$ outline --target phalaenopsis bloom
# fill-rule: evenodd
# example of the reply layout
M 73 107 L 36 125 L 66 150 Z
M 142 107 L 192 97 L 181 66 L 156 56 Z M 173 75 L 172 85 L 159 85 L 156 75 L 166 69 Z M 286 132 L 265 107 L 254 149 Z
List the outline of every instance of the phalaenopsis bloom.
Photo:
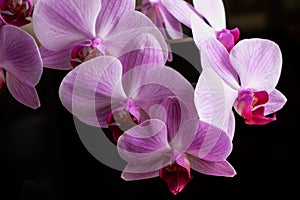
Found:
M 238 40 L 240 36 L 240 32 L 238 28 L 233 28 L 235 29 L 230 30 L 226 28 L 226 17 L 224 5 L 222 0 L 194 0 L 193 3 L 197 11 L 203 16 L 205 20 L 201 19 L 198 14 L 193 14 L 191 19 L 191 27 L 193 34 L 194 39 L 197 44 L 209 37 L 215 38 L 219 41 L 225 46 L 228 51 L 230 51 Z
M 125 51 L 129 49 L 123 49 L 130 40 L 145 32 L 153 34 L 159 40 L 162 49 L 166 49 L 166 57 L 167 55 L 167 46 L 162 35 L 149 18 L 135 10 L 135 0 L 89 0 L 88 2 L 84 0 L 62 1 L 50 0 L 39 0 L 35 8 L 33 15 L 33 27 L 36 35 L 41 45 L 40 49 L 45 67 L 59 69 L 69 70 L 77 66 L 85 61 L 98 56 L 107 55 L 118 57 Z
M 119 59 L 109 56 L 102 56 L 88 61 L 82 64 L 70 72 L 64 79 L 60 88 L 60 97 L 63 104 L 66 108 L 82 121 L 90 125 L 106 128 L 110 128 L 114 135 L 115 142 L 124 131 L 149 118 L 149 109 L 154 105 L 158 105 L 167 97 L 171 95 L 177 95 L 188 107 L 192 107 L 193 114 L 196 115 L 195 109 L 193 104 L 193 88 L 190 83 L 177 72 L 169 67 L 164 66 L 166 59 L 158 41 L 151 34 L 145 34 L 131 40 L 129 44 L 137 50 L 126 52 Z M 175 84 L 172 80 L 176 80 Z
M 3 22 L 1 27 L 0 25 L 0 92 L 4 90 L 6 85 L 8 90 L 13 97 L 18 101 L 23 104 L 31 108 L 36 108 L 40 107 L 40 103 L 38 95 L 35 87 L 38 83 L 42 75 L 42 62 L 40 54 L 38 50 L 38 46 L 32 36 L 18 27 L 11 25 L 6 25 L 5 26 Z
M 125 132 L 118 140 L 118 149 L 121 156 L 128 163 L 122 173 L 123 180 L 136 180 L 159 177 L 168 184 L 169 190 L 175 195 L 183 190 L 192 179 L 191 169 L 204 174 L 208 175 L 232 177 L 237 173 L 227 160 L 232 148 L 231 138 L 225 132 L 218 128 L 196 118 L 189 118 L 186 114 L 187 110 L 182 108 L 179 100 L 175 97 L 167 97 L 160 106 L 152 111 L 152 119 L 146 121 Z
M 190 24 L 191 18 L 193 13 L 197 13 L 192 5 L 185 1 L 181 0 L 142 0 L 141 4 L 135 8 L 140 11 L 150 18 L 154 24 L 158 27 L 164 36 L 166 40 L 170 39 L 183 39 L 183 33 L 182 24 L 187 25 L 188 27 L 192 26 Z M 168 45 L 169 51 L 168 61 L 172 61 L 173 58 L 171 46 L 170 44 Z
M 287 100 L 283 94 L 275 88 L 279 80 L 282 66 L 282 57 L 280 47 L 274 42 L 266 39 L 254 38 L 252 39 L 245 39 L 238 42 L 233 48 L 230 53 L 215 39 L 209 39 L 202 43 L 201 47 L 201 54 L 203 71 L 200 77 L 195 93 L 195 101 L 199 108 L 199 114 L 201 118 L 210 122 L 211 120 L 212 111 L 218 112 L 219 111 L 227 113 L 229 124 L 234 124 L 234 117 L 232 113 L 232 107 L 234 107 L 238 114 L 245 119 L 245 124 L 256 125 L 264 125 L 276 120 L 275 112 L 281 109 L 285 104 Z M 200 107 L 209 103 L 215 107 L 205 110 Z M 215 97 L 210 102 L 205 98 L 209 93 L 210 97 L 213 92 Z M 205 72 L 209 69 L 213 69 L 208 72 Z M 220 120 L 215 120 L 218 124 Z
M 63 106 L 74 116 L 85 124 L 110 131 L 113 137 L 114 146 L 127 165 L 120 174 L 123 179 L 129 181 L 158 177 L 167 184 L 171 193 L 175 195 L 181 192 L 195 176 L 192 174 L 197 172 L 207 175 L 232 177 L 237 173 L 228 160 L 232 150 L 235 131 L 235 113 L 245 119 L 245 123 L 251 125 L 264 125 L 276 120 L 276 114 L 285 104 L 287 99 L 276 87 L 280 77 L 282 65 L 282 57 L 280 47 L 272 40 L 256 38 L 240 40 L 240 33 L 238 27 L 230 30 L 226 27 L 226 17 L 225 8 L 221 0 L 194 0 L 192 4 L 182 0 L 142 0 L 138 6 L 135 0 L 0 0 L 0 94 L 7 89 L 16 100 L 31 108 L 38 108 L 40 103 L 36 87 L 41 77 L 43 67 L 61 70 L 69 70 L 59 86 L 59 97 Z M 173 54 L 171 47 L 171 42 L 184 42 L 183 24 L 192 31 L 189 39 L 194 41 L 200 53 L 202 71 L 195 87 L 181 73 L 166 65 L 167 61 L 172 61 Z M 32 22 L 34 32 L 29 35 L 22 26 Z

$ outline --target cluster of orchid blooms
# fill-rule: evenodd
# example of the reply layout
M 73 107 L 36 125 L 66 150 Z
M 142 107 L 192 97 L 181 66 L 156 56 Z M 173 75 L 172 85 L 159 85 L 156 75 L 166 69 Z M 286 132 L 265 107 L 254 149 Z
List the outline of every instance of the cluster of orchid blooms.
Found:
M 0 0 L 0 91 L 6 88 L 17 101 L 33 109 L 41 107 L 36 87 L 42 75 L 43 67 L 61 70 L 69 70 L 59 87 L 59 97 L 65 108 L 84 123 L 101 128 L 107 128 L 112 134 L 120 156 L 128 163 L 120 176 L 125 180 L 136 180 L 159 177 L 168 184 L 169 189 L 174 195 L 182 191 L 192 177 L 193 170 L 203 174 L 218 176 L 232 177 L 237 173 L 227 160 L 232 150 L 232 142 L 235 130 L 235 113 L 243 117 L 247 125 L 265 125 L 277 119 L 275 113 L 283 107 L 288 99 L 275 88 L 280 78 L 282 63 L 282 55 L 278 45 L 267 39 L 256 38 L 239 40 L 240 33 L 238 28 L 230 30 L 226 28 L 226 20 L 224 6 L 222 0 L 194 0 L 192 4 L 183 0 L 143 0 L 138 3 L 134 0 L 14 0 Z M 184 39 L 183 25 L 191 29 L 194 41 L 199 50 L 202 70 L 197 83 L 193 85 L 177 71 L 166 65 L 167 61 L 172 61 L 172 49 L 168 41 Z M 35 37 L 21 28 L 28 23 L 32 23 Z

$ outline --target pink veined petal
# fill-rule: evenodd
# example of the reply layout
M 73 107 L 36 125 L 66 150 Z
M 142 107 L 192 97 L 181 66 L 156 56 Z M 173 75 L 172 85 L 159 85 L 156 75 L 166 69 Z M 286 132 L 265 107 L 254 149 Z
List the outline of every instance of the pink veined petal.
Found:
M 145 121 L 138 125 L 133 127 L 125 132 L 118 140 L 118 148 L 120 152 L 125 153 L 123 158 L 127 158 L 126 153 L 133 153 L 144 154 L 151 153 L 162 150 L 162 149 L 169 148 L 167 137 L 167 128 L 165 124 L 161 121 L 157 119 L 151 119 Z
M 161 6 L 158 8 L 163 20 L 165 27 L 166 30 L 169 35 L 172 39 L 181 39 L 183 36 L 183 32 L 181 24 L 164 6 Z
M 120 18 L 125 12 L 134 10 L 135 8 L 135 0 L 121 0 L 123 1 L 117 0 L 101 0 L 101 9 L 97 18 L 96 27 L 97 35 L 101 37 L 106 37 L 118 22 Z
M 156 7 L 151 6 L 147 6 L 147 9 L 141 9 L 141 12 L 145 14 L 146 16 L 150 18 L 153 23 L 158 27 L 163 27 L 163 22 L 161 17 L 157 11 Z
M 246 88 L 252 88 L 258 91 L 261 90 L 265 90 L 269 93 L 274 89 L 277 84 L 279 80 L 280 75 L 282 66 L 282 58 L 281 51 L 279 47 L 275 42 L 265 39 L 253 38 L 255 39 L 246 39 L 239 41 L 231 51 L 230 56 L 230 60 L 233 66 L 237 72 L 239 76 L 241 83 L 241 87 Z
M 227 132 L 231 125 L 227 123 L 229 123 L 230 117 L 234 103 L 238 95 L 238 91 L 234 90 L 225 83 L 216 73 L 213 69 L 206 68 L 201 73 L 195 88 L 195 96 L 194 100 L 198 115 L 200 120 L 207 122 L 218 127 Z M 233 133 L 229 130 L 230 135 Z
M 189 119 L 190 119 L 189 112 L 188 114 L 187 109 L 182 103 L 181 101 L 174 96 L 168 96 L 167 98 L 162 101 L 159 105 L 151 107 L 151 111 L 150 117 L 159 119 L 165 123 L 167 128 L 168 134 L 168 141 L 170 142 L 178 132 L 179 128 L 183 122 Z
M 149 72 L 153 67 L 158 67 L 151 64 L 148 65 L 146 64 L 140 66 L 136 66 L 125 73 L 122 77 L 122 85 L 124 90 L 126 94 L 130 99 L 139 100 L 139 99 L 143 100 L 151 94 L 151 98 L 145 99 L 149 102 L 150 102 L 152 98 L 155 99 L 155 93 L 153 93 L 155 89 L 155 85 L 152 92 L 150 85 L 148 87 L 146 92 L 145 89 L 145 82 Z M 142 95 L 138 93 L 142 90 L 144 90 L 143 92 L 148 96 L 144 97 L 146 96 L 140 96 Z M 158 88 L 157 86 L 157 91 L 158 93 L 159 89 L 163 89 L 162 87 Z M 126 70 L 126 65 L 125 68 Z
M 225 160 L 230 154 L 232 150 L 232 143 L 231 139 L 228 135 L 228 133 L 212 125 L 209 125 L 208 129 L 204 131 L 206 135 L 200 148 L 199 149 L 197 158 L 198 157 L 204 159 L 202 160 L 217 162 Z M 199 145 L 198 140 L 197 138 L 188 150 L 188 154 L 190 151 L 194 156 L 197 151 L 197 146 Z M 203 129 L 199 131 L 203 132 Z
M 36 5 L 33 14 L 33 26 L 35 34 L 42 45 L 46 48 L 52 51 L 63 50 L 61 49 L 71 48 L 77 44 L 80 43 L 86 39 L 92 39 L 96 36 L 95 27 L 96 23 L 96 19 L 100 10 L 101 6 L 101 0 L 89 0 L 88 3 L 84 0 L 63 1 L 51 0 L 40 0 Z
M 170 163 L 172 160 L 171 148 L 170 147 L 167 140 L 167 130 L 165 124 L 161 121 L 156 119 L 152 119 L 143 122 L 140 124 L 130 129 L 120 136 L 117 143 L 118 150 L 121 156 L 128 164 L 123 172 L 134 173 L 147 173 L 155 171 L 160 169 Z
M 226 28 L 226 18 L 224 5 L 222 0 L 193 0 L 193 3 L 195 8 L 202 16 L 206 18 L 206 19 L 213 28 L 213 29 L 218 30 L 222 30 L 220 29 Z
M 34 86 L 30 86 L 23 83 L 25 82 L 19 80 L 12 74 L 8 72 L 6 74 L 6 81 L 7 87 L 10 93 L 16 100 L 25 105 L 33 109 L 36 109 L 40 107 L 40 102 L 37 91 L 36 90 Z
M 138 87 L 137 87 L 133 90 L 129 96 L 130 98 L 134 100 L 135 104 L 142 108 L 148 113 L 149 109 L 153 106 L 156 105 L 160 105 L 162 101 L 166 98 L 170 96 L 174 96 L 174 93 L 166 87 L 156 83 L 143 83 Z
M 73 69 L 72 65 L 70 63 L 71 53 L 72 49 L 67 49 L 60 51 L 52 51 L 48 50 L 42 46 L 39 47 L 41 48 L 39 48 L 43 62 L 44 67 L 47 68 L 55 69 L 60 70 L 69 70 Z
M 165 66 L 166 67 L 155 67 L 150 70 L 144 83 L 144 85 L 152 85 L 153 89 L 158 89 L 162 92 L 160 93 L 155 93 L 154 94 L 155 90 L 153 90 L 153 93 L 143 90 L 142 89 L 140 93 L 136 93 L 135 99 L 138 100 L 144 101 L 148 99 L 153 99 L 154 96 L 156 100 L 161 99 L 170 92 L 187 108 L 187 112 L 191 118 L 196 118 L 197 114 L 194 103 L 194 89 L 190 82 L 187 81 L 180 73 L 173 69 L 169 67 Z
M 269 101 L 264 105 L 265 109 L 264 114 L 267 115 L 274 113 L 278 111 L 283 108 L 287 101 L 287 99 L 279 90 L 275 89 L 274 90 L 273 89 L 269 95 Z
M 183 154 L 188 150 L 197 136 L 196 135 L 198 132 L 199 126 L 201 126 L 198 119 L 191 119 L 182 123 L 179 128 L 178 132 L 176 132 L 173 136 L 172 140 L 170 142 L 170 146 L 178 151 L 180 151 L 177 153 Z
M 204 160 L 216 162 L 217 161 L 222 161 L 228 157 L 232 150 L 232 144 L 231 140 L 228 136 L 227 133 L 216 127 L 205 122 L 201 121 L 197 119 L 192 119 L 184 122 L 181 126 L 177 134 L 171 142 L 170 146 L 174 149 L 180 150 L 180 152 L 186 152 L 186 153 L 202 159 Z
M 42 75 L 43 70 L 41 57 L 39 52 L 38 47 L 33 37 L 26 32 L 19 28 L 11 25 L 6 25 L 1 28 L 0 33 L 0 47 L 1 45 L 0 54 L 0 66 L 4 69 L 9 72 L 20 81 L 28 86 L 35 86 L 39 81 Z
M 113 56 L 118 57 L 124 54 L 124 50 L 123 49 L 126 44 L 134 38 L 142 34 L 148 33 L 153 35 L 156 38 L 160 45 L 160 49 L 163 49 L 165 60 L 168 56 L 168 47 L 164 37 L 158 28 L 154 25 L 150 19 L 140 12 L 136 11 L 128 11 L 121 17 L 118 23 L 111 32 L 110 35 L 105 38 L 104 43 L 106 47 L 108 54 Z
M 211 68 L 215 70 L 215 71 L 223 80 L 225 82 L 231 87 L 234 89 L 239 89 L 240 87 L 239 85 L 237 73 L 231 64 L 229 54 L 225 47 L 217 40 L 213 38 L 206 39 L 204 43 L 203 41 L 201 45 L 202 50 L 200 50 L 201 56 L 201 62 L 203 69 L 206 68 Z
M 122 67 L 120 62 L 115 58 L 108 56 L 102 56 L 90 60 L 80 65 L 68 73 L 66 77 L 63 80 L 59 89 L 59 94 L 62 104 L 74 115 L 84 122 L 90 125 L 107 128 L 107 117 L 111 109 L 111 98 L 113 93 L 120 95 L 116 96 L 121 100 L 125 99 L 125 95 L 119 84 L 122 76 Z
M 162 3 L 167 9 L 175 18 L 186 26 L 190 28 L 191 28 L 191 18 L 193 14 L 197 14 L 200 17 L 199 13 L 197 12 L 191 4 L 183 0 L 175 0 L 177 1 L 171 0 L 161 0 Z
M 122 172 L 121 176 L 124 180 L 128 181 L 139 180 L 152 178 L 160 176 L 159 175 L 159 171 L 157 170 L 152 172 L 142 173 L 130 173 L 125 171 L 129 171 L 125 168 L 124 172 Z
M 228 123 L 228 130 L 226 131 L 231 140 L 233 140 L 234 135 L 235 131 L 235 116 L 233 110 L 232 112 L 231 110 L 230 115 L 228 119 L 228 120 L 229 121 L 224 123 Z
M 206 40 L 208 38 L 216 38 L 216 32 L 201 18 L 198 15 L 194 14 L 191 17 L 191 28 L 194 40 L 196 45 L 201 52 L 202 46 L 202 42 Z
M 236 175 L 236 172 L 232 165 L 227 161 L 213 162 L 207 161 L 191 156 L 188 157 L 191 163 L 191 168 L 203 174 L 217 176 L 232 177 Z
M 166 57 L 164 57 L 164 51 L 155 37 L 151 34 L 146 33 L 141 35 L 140 35 L 135 38 L 132 38 L 125 46 L 122 51 L 124 53 L 119 58 L 123 66 L 123 74 L 124 74 L 131 69 L 137 66 L 146 65 L 152 65 L 154 66 L 159 65 L 157 66 L 164 65 L 166 62 Z

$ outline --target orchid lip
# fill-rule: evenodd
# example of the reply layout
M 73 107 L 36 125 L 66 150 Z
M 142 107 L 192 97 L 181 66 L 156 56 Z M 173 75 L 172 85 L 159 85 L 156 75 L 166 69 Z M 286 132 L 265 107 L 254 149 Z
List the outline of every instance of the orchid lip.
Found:
M 103 40 L 100 38 L 96 38 L 92 40 L 87 40 L 83 43 L 76 46 L 72 49 L 71 57 L 71 61 L 70 62 L 73 67 L 75 67 L 86 61 L 99 56 L 101 55 L 105 55 L 105 48 L 103 44 Z
M 7 6 L 11 12 L 19 16 L 25 17 L 29 17 L 32 14 L 33 10 L 33 5 L 31 0 L 24 0 L 19 1 L 13 0 L 8 0 L 7 2 Z
M 251 125 L 262 125 L 270 123 L 272 121 L 276 120 L 276 114 L 272 117 L 268 117 L 264 115 L 264 111 L 265 109 L 263 105 L 266 104 L 269 100 L 269 94 L 265 91 L 255 91 L 251 89 L 247 89 L 245 90 L 241 90 L 239 93 L 237 100 L 235 104 L 236 109 L 241 116 L 245 119 L 245 123 Z

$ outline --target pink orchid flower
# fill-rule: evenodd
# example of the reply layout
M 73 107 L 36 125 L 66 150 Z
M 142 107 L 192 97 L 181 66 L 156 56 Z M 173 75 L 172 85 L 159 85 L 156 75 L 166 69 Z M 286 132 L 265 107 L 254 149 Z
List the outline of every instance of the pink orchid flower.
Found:
M 188 6 L 192 9 L 192 5 L 191 7 L 187 2 L 175 0 L 142 0 L 142 3 L 135 8 L 143 13 L 150 18 L 155 25 L 160 28 L 164 28 L 172 39 L 182 39 L 183 35 L 182 27 L 181 23 L 177 18 L 173 16 L 172 12 L 173 11 L 168 9 L 170 4 L 176 4 L 176 5 L 181 7 L 182 8 Z M 184 9 L 181 11 L 184 12 Z
M 238 28 L 233 28 L 235 29 L 230 30 L 226 28 L 226 18 L 224 5 L 222 0 L 194 0 L 193 2 L 196 10 L 204 17 L 206 21 L 205 21 L 197 15 L 193 13 L 191 20 L 192 25 L 191 26 L 192 31 L 195 42 L 199 45 L 204 40 L 208 37 L 216 38 L 219 41 L 225 46 L 228 51 L 230 51 L 238 40 L 240 35 L 240 32 Z
M 233 137 L 234 116 L 232 112 L 232 107 L 234 107 L 238 114 L 245 119 L 245 123 L 251 125 L 264 125 L 276 120 L 275 112 L 281 109 L 285 104 L 287 100 L 283 94 L 275 88 L 279 80 L 282 66 L 282 55 L 279 47 L 275 42 L 265 39 L 254 38 L 252 39 L 245 39 L 238 42 L 233 48 L 230 53 L 215 39 L 207 39 L 201 46 L 201 62 L 203 69 L 195 89 L 195 103 L 200 118 L 216 125 L 228 131 L 228 129 L 232 130 L 230 136 Z M 225 112 L 228 117 L 225 122 L 212 115 L 221 112 Z M 210 99 L 205 98 L 207 95 L 212 96 L 212 92 L 214 97 Z M 200 109 L 205 106 L 206 109 Z M 267 116 L 273 113 L 273 116 Z
M 3 18 L 4 19 L 6 24 L 9 24 L 14 25 L 19 27 L 25 25 L 32 22 L 29 18 L 32 15 L 33 11 L 33 4 L 32 0 L 0 0 L 0 14 Z
M 61 1 L 51 0 L 39 0 L 35 8 L 33 15 L 33 25 L 34 31 L 38 39 L 42 46 L 40 49 L 45 67 L 65 70 L 69 70 L 85 61 L 100 55 L 108 55 L 118 57 L 126 50 L 123 49 L 130 40 L 145 32 L 153 34 L 159 41 L 162 49 L 166 49 L 166 57 L 167 55 L 167 45 L 162 35 L 152 22 L 146 16 L 135 10 L 135 0 L 89 0 L 88 2 L 85 0 Z
M 6 85 L 8 90 L 13 97 L 19 102 L 31 108 L 35 109 L 40 107 L 40 103 L 38 95 L 35 87 L 38 83 L 41 77 L 42 73 L 42 62 L 38 47 L 33 37 L 26 32 L 19 28 L 15 26 L 11 25 L 2 25 L 0 28 L 0 92 L 4 90 Z
M 119 57 L 119 59 L 109 56 L 102 56 L 95 58 L 83 63 L 79 66 L 69 72 L 62 82 L 59 91 L 61 101 L 66 108 L 75 116 L 83 122 L 90 125 L 105 128 L 109 128 L 113 133 L 115 140 L 126 130 L 150 117 L 148 113 L 151 106 L 159 103 L 168 96 L 174 95 L 186 102 L 187 107 L 191 107 L 196 108 L 189 102 L 193 102 L 193 88 L 189 82 L 173 69 L 164 66 L 166 59 L 158 41 L 150 34 L 143 34 L 131 40 L 128 45 L 134 46 L 135 51 L 130 51 Z
M 181 23 L 186 24 L 190 24 L 190 20 L 192 14 L 191 10 L 195 12 L 194 8 L 190 4 L 185 1 L 179 0 L 142 0 L 141 4 L 135 8 L 140 11 L 150 18 L 155 25 L 160 29 L 166 40 L 171 39 L 183 39 L 183 31 Z M 169 50 L 168 61 L 172 61 L 173 58 L 171 46 L 168 45 Z M 189 20 L 184 20 L 188 18 Z
M 128 163 L 122 173 L 122 178 L 127 181 L 146 179 L 160 176 L 159 177 L 168 184 L 169 190 L 175 195 L 182 191 L 192 179 L 191 170 L 192 169 L 203 174 L 209 175 L 231 177 L 236 174 L 235 170 L 226 159 L 229 155 L 232 149 L 232 145 L 231 140 L 225 132 L 218 128 L 207 123 L 203 122 L 196 118 L 183 118 L 185 110 L 180 108 L 176 97 L 169 97 L 162 102 L 160 108 L 155 111 L 160 116 L 149 119 L 125 132 L 119 139 L 117 145 L 120 156 Z

